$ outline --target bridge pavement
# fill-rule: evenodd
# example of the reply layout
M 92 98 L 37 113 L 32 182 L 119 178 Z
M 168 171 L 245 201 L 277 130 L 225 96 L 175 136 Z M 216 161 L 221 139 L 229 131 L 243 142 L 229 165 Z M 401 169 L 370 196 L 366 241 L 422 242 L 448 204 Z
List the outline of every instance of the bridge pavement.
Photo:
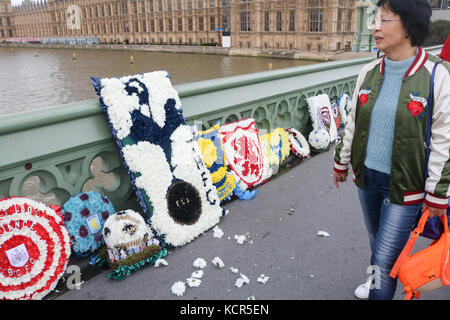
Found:
M 311 159 L 300 161 L 294 165 L 287 165 L 285 172 L 258 188 L 258 193 L 254 199 L 246 201 L 236 200 L 228 204 L 229 214 L 223 217 L 219 225 L 224 233 L 223 238 L 214 238 L 212 229 L 188 245 L 171 251 L 165 258 L 169 265 L 158 268 L 145 267 L 122 281 L 106 279 L 106 271 L 84 282 L 79 290 L 71 290 L 54 298 L 59 299 L 185 299 L 189 300 L 202 299 L 246 299 L 252 295 L 257 300 L 268 299 L 301 300 L 305 299 L 320 300 L 354 300 L 353 290 L 369 276 L 366 272 L 369 261 L 369 246 L 355 186 L 351 181 L 344 183 L 337 189 L 332 182 L 332 150 L 315 156 Z M 191 264 L 199 256 L 208 262 L 199 288 L 186 288 L 185 294 L 179 298 L 171 293 L 171 285 L 179 280 L 184 281 L 197 269 Z M 424 295 L 421 299 L 450 300 L 450 289 L 442 288 Z M 229 271 L 233 265 L 249 278 L 249 283 L 237 288 L 234 281 L 240 276 Z M 222 269 L 215 268 L 210 261 L 216 256 L 220 257 L 226 266 Z M 247 234 L 247 241 L 241 245 L 235 241 L 234 236 Z M 265 285 L 256 280 L 261 274 L 271 277 Z M 425 247 L 430 241 L 422 238 L 416 245 L 417 249 Z M 403 299 L 402 286 L 399 282 L 395 299 Z M 330 237 L 317 236 L 318 231 L 327 231 Z

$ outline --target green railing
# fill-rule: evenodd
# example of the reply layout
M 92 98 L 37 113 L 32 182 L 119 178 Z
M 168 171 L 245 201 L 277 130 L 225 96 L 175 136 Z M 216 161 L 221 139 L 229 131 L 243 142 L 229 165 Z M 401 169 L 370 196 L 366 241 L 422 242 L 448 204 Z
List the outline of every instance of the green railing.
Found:
M 25 195 L 31 198 L 51 204 L 62 204 L 72 196 L 82 191 L 95 190 L 107 195 L 113 202 L 117 210 L 128 208 L 139 209 L 128 176 L 122 165 L 119 153 L 97 99 L 93 99 L 19 114 L 14 114 L 0 117 L 0 144 L 3 150 L 0 159 L 0 198 Z M 220 121 L 226 123 L 249 117 L 254 118 L 261 133 L 279 127 L 296 127 L 307 137 L 311 127 L 306 98 L 322 93 L 328 94 L 331 99 L 337 99 L 343 92 L 352 95 L 357 75 L 362 66 L 374 58 L 369 57 L 358 59 L 337 61 L 251 74 L 183 84 L 175 87 L 180 96 L 185 116 L 190 124 L 196 124 L 206 129 Z M 434 53 L 439 53 L 441 46 L 426 49 Z

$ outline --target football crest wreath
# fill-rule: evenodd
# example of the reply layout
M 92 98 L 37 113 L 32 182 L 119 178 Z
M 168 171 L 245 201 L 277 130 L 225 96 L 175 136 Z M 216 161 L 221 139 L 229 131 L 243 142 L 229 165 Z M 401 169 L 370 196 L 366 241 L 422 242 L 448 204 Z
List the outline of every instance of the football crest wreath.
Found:
M 331 108 L 331 104 L 328 95 L 324 94 L 320 94 L 320 95 L 308 98 L 307 99 L 308 106 L 313 126 L 313 130 L 310 132 L 308 140 L 311 146 L 315 151 L 320 152 L 328 150 L 331 143 L 337 139 L 337 130 L 333 115 Z
M 220 131 L 223 137 L 225 152 L 228 166 L 236 176 L 237 183 L 240 189 L 244 191 L 250 187 L 262 182 L 264 164 L 263 155 L 255 122 L 253 118 L 247 118 L 236 122 L 225 124 L 220 127 Z
M 305 137 L 299 131 L 294 128 L 287 128 L 286 131 L 289 135 L 290 146 L 293 153 L 297 156 L 303 159 L 304 158 L 309 158 L 310 156 L 310 148 L 308 143 Z
M 339 98 L 337 103 L 341 120 L 341 125 L 339 126 L 344 127 L 347 122 L 347 119 L 351 109 L 351 100 L 349 96 L 347 94 L 343 93 Z
M 71 237 L 72 251 L 79 257 L 84 257 L 95 251 L 104 244 L 102 233 L 104 223 L 109 216 L 115 213 L 114 207 L 108 198 L 94 191 L 84 193 L 80 193 L 71 198 L 63 205 L 62 212 L 64 223 L 68 230 Z
M 69 233 L 64 225 L 59 206 L 49 207 L 42 203 L 27 198 L 15 197 L 7 199 L 0 200 L 0 299 L 31 299 L 36 300 L 41 299 L 56 287 L 58 281 L 63 275 L 66 269 L 71 251 Z
M 106 277 L 121 280 L 146 264 L 152 264 L 157 260 L 165 256 L 167 252 L 165 248 L 161 250 L 160 242 L 153 234 L 150 227 L 146 223 L 140 214 L 132 210 L 124 210 L 111 215 L 106 221 L 102 232 L 107 246 L 107 259 L 113 271 Z
M 219 223 L 222 211 L 217 193 L 213 185 L 210 174 L 203 161 L 199 147 L 194 138 L 191 127 L 186 124 L 182 112 L 181 102 L 178 94 L 171 84 L 168 73 L 163 70 L 119 78 L 91 79 L 99 97 L 101 106 L 106 114 L 138 198 L 150 225 L 165 244 L 175 247 L 181 246 L 191 241 L 204 232 Z
M 290 150 L 290 144 L 289 135 L 283 128 L 277 128 L 270 133 L 260 136 L 260 142 L 263 155 L 264 165 L 263 176 L 260 183 L 264 182 L 272 176 L 278 173 L 279 168 L 285 159 L 289 156 Z
M 216 125 L 205 131 L 199 131 L 197 141 L 202 153 L 203 160 L 211 175 L 212 181 L 217 191 L 218 196 L 221 202 L 231 197 L 236 187 L 234 175 L 229 172 L 227 168 L 225 155 L 219 129 L 221 123 L 217 123 Z

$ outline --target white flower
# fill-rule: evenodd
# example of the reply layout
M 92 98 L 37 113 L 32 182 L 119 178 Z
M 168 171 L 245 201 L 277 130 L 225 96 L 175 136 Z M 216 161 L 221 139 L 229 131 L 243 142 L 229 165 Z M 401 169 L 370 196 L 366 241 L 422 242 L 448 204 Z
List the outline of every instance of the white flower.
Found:
M 221 257 L 215 257 L 212 261 L 212 262 L 215 266 L 219 268 L 223 268 L 224 267 L 224 263 L 223 262 L 220 258 Z
M 242 278 L 238 278 L 235 283 L 235 286 L 239 288 L 241 288 L 244 283 L 244 280 Z
M 155 263 L 155 268 L 157 268 L 161 266 L 162 265 L 167 266 L 168 264 L 166 260 L 164 259 L 158 259 Z
M 187 284 L 188 282 L 189 287 L 197 287 L 201 284 L 201 280 L 197 278 L 188 278 L 187 280 L 186 278 Z
M 245 275 L 241 273 L 240 275 L 243 281 L 247 284 L 250 282 L 249 278 Z
M 224 234 L 222 230 L 217 226 L 215 228 L 214 226 L 213 233 L 213 237 L 217 238 L 221 238 Z
M 185 283 L 181 281 L 178 281 L 174 283 L 171 288 L 172 293 L 178 296 L 182 296 L 185 292 L 186 286 L 185 288 Z
M 328 237 L 331 235 L 327 232 L 325 231 L 318 231 L 317 235 L 319 236 Z
M 201 270 L 196 270 L 198 271 L 194 271 L 191 275 L 191 278 L 195 278 L 199 279 L 202 278 L 203 274 L 203 271 Z
M 256 300 L 254 296 L 251 296 L 246 299 L 248 300 Z
M 260 277 L 258 277 L 257 281 L 262 283 L 264 284 L 268 281 L 270 277 L 266 276 L 263 274 L 261 274 Z
M 203 269 L 207 265 L 206 261 L 202 258 L 198 258 L 193 262 L 193 266 L 198 268 Z
M 234 238 L 237 242 L 238 244 L 242 244 L 244 243 L 246 239 L 245 235 L 235 235 Z
M 230 269 L 232 273 L 238 273 L 239 269 L 238 271 L 238 268 L 234 267 L 231 267 Z

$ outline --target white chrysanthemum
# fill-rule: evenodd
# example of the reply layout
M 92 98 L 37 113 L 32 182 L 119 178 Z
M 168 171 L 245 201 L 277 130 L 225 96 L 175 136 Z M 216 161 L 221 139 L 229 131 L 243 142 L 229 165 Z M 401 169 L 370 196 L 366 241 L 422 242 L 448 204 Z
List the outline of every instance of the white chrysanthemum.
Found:
M 240 275 L 242 280 L 247 284 L 249 284 L 250 281 L 248 277 L 245 275 L 241 273 Z
M 328 237 L 331 235 L 327 232 L 325 231 L 318 231 L 317 235 L 319 236 Z
M 231 267 L 230 269 L 232 273 L 238 273 L 239 272 L 238 268 L 234 267 Z
M 244 280 L 242 278 L 238 278 L 235 283 L 235 286 L 239 288 L 241 288 L 244 283 Z
M 260 277 L 258 277 L 257 281 L 262 283 L 264 284 L 268 281 L 270 277 L 266 276 L 263 274 L 261 274 Z
M 199 279 L 202 278 L 203 275 L 203 271 L 201 270 L 197 270 L 195 271 L 191 274 L 191 278 L 195 278 Z
M 155 268 L 157 268 L 163 265 L 166 266 L 168 265 L 167 261 L 164 259 L 158 259 L 155 263 Z
M 235 235 L 234 238 L 238 244 L 242 244 L 244 243 L 246 239 L 245 235 Z
M 197 278 L 189 278 L 187 279 L 186 279 L 188 286 L 192 288 L 193 287 L 197 287 L 201 284 L 201 280 Z
M 185 283 L 181 281 L 178 281 L 174 283 L 171 288 L 172 293 L 178 296 L 182 296 L 185 292 L 186 286 L 185 288 Z
M 212 262 L 215 266 L 219 268 L 223 268 L 224 267 L 224 263 L 223 262 L 220 258 L 221 257 L 215 257 L 212 261 Z
M 202 258 L 198 258 L 193 262 L 193 266 L 197 268 L 203 269 L 207 265 L 206 261 Z
M 222 230 L 223 229 L 220 229 L 217 225 L 215 228 L 214 226 L 213 233 L 213 237 L 217 238 L 221 238 L 224 234 Z

